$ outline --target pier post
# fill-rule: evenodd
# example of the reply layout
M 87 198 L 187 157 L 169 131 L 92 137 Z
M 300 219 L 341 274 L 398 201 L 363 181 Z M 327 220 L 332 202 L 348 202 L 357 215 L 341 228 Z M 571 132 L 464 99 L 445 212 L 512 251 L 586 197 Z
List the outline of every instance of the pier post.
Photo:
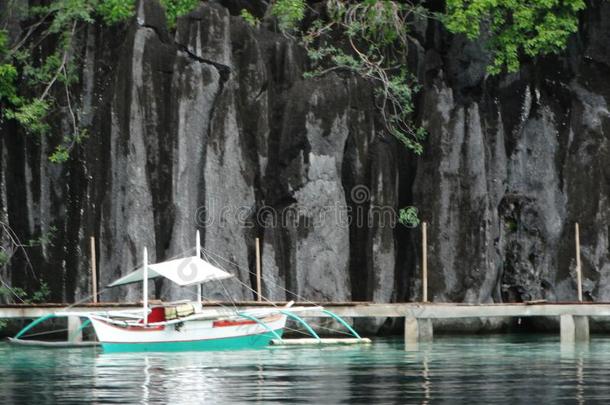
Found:
M 433 339 L 433 328 L 432 319 L 426 318 L 416 318 L 408 315 L 405 319 L 405 343 L 431 342 Z
M 428 302 L 428 282 L 427 259 L 427 223 L 423 221 L 422 226 L 422 302 Z
M 255 238 L 255 249 L 256 271 L 256 300 L 261 303 L 262 298 L 261 275 L 261 268 L 260 247 L 260 243 L 259 238 Z
M 81 325 L 82 325 L 80 317 L 76 316 L 70 316 L 66 319 L 68 319 L 68 339 L 70 339 L 74 342 L 82 342 L 83 337 L 82 332 Z
M 97 282 L 96 257 L 95 239 L 92 235 L 90 238 L 90 247 L 91 255 L 90 259 L 91 263 L 91 274 L 92 292 L 92 296 L 93 303 L 98 303 Z
M 587 316 L 561 315 L 560 318 L 560 337 L 561 343 L 589 342 L 589 324 Z
M 577 285 L 577 289 L 578 301 L 581 302 L 583 301 L 582 296 L 582 272 L 581 261 L 580 246 L 579 225 L 577 222 L 575 225 L 575 235 L 576 257 L 576 263 Z

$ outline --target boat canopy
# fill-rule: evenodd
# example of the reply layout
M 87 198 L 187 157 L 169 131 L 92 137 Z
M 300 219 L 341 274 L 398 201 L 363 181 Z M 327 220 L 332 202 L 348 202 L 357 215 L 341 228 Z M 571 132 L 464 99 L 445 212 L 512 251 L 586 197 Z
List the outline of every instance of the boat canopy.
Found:
M 153 279 L 159 277 L 164 277 L 181 286 L 185 286 L 194 285 L 210 281 L 226 279 L 232 277 L 231 274 L 223 270 L 196 256 L 189 257 L 162 262 L 148 265 L 148 279 Z M 107 286 L 112 287 L 142 281 L 144 276 L 144 268 L 142 267 L 120 278 Z

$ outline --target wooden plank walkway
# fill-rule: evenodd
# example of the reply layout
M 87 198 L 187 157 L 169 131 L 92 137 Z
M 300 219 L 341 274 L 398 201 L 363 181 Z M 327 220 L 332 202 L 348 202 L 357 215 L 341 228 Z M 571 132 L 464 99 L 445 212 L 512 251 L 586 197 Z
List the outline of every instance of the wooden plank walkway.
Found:
M 610 316 L 610 303 L 579 303 L 573 302 L 557 303 L 539 302 L 525 303 L 474 304 L 456 303 L 382 303 L 360 302 L 315 302 L 295 303 L 295 306 L 323 306 L 327 309 L 341 316 L 352 317 L 408 317 L 432 319 L 478 317 L 518 317 L 571 315 L 576 316 Z M 0 319 L 15 318 L 34 318 L 63 310 L 68 304 L 54 304 L 20 304 L 0 305 Z M 91 304 L 87 303 L 70 307 L 70 312 L 109 311 L 132 309 L 140 307 L 141 303 L 103 303 Z M 264 303 L 252 301 L 241 301 L 234 304 L 241 308 L 284 306 L 285 302 Z M 206 302 L 203 307 L 210 308 L 233 307 L 231 302 Z M 327 316 L 316 311 L 303 313 L 307 316 Z
M 562 341 L 588 340 L 589 336 L 588 317 L 610 317 L 610 303 L 546 302 L 537 301 L 522 303 L 475 304 L 457 303 L 392 303 L 344 302 L 294 303 L 298 306 L 321 306 L 342 317 L 379 317 L 383 318 L 392 317 L 405 318 L 405 340 L 410 341 L 423 341 L 432 339 L 432 319 L 503 317 L 559 317 Z M 10 305 L 0 305 L 0 319 L 15 318 L 35 318 L 61 311 L 69 304 L 12 304 Z M 103 303 L 91 304 L 78 304 L 69 308 L 69 312 L 112 311 L 139 308 L 141 303 Z M 203 307 L 209 310 L 218 309 L 219 315 L 227 307 L 232 308 L 234 304 L 241 308 L 284 306 L 285 302 L 264 303 L 252 301 L 234 302 L 206 302 Z M 299 313 L 303 316 L 325 317 L 329 315 L 313 310 Z

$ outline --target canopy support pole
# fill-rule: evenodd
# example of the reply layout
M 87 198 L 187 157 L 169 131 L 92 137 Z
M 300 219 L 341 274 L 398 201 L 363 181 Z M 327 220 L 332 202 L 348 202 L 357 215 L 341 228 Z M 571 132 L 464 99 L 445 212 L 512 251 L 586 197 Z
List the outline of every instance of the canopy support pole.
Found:
M 148 258 L 147 249 L 145 246 L 143 257 L 143 322 L 145 326 L 147 324 L 148 310 Z
M 197 230 L 196 235 L 196 256 L 199 260 L 201 257 L 201 249 L 200 238 L 200 234 L 199 230 Z M 197 285 L 197 305 L 200 310 L 202 306 L 202 284 L 200 283 L 198 284 Z

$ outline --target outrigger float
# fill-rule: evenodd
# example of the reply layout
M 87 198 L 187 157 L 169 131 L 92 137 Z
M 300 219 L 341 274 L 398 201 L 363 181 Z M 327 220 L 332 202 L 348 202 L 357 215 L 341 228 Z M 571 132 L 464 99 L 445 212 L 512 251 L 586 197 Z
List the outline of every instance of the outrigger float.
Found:
M 245 309 L 231 308 L 206 308 L 202 306 L 201 287 L 203 283 L 231 278 L 231 274 L 201 258 L 199 231 L 196 240 L 196 255 L 149 265 L 147 251 L 144 247 L 144 259 L 142 267 L 111 283 L 108 288 L 139 282 L 143 284 L 143 305 L 141 309 L 117 311 L 72 312 L 65 310 L 36 319 L 24 328 L 13 338 L 8 339 L 11 343 L 32 346 L 57 347 L 72 347 L 100 345 L 104 352 L 148 352 L 252 349 L 264 348 L 271 344 L 281 345 L 296 344 L 349 344 L 370 343 L 370 339 L 362 338 L 344 319 L 320 306 L 312 307 L 305 306 L 295 307 L 292 301 L 282 307 Z M 148 296 L 148 280 L 163 277 L 181 286 L 197 286 L 197 300 L 149 305 Z M 64 317 L 76 317 L 86 319 L 69 337 L 67 341 L 56 342 L 26 339 L 28 332 L 45 321 Z M 317 311 L 333 318 L 347 329 L 354 338 L 342 339 L 322 339 L 299 313 Z M 282 338 L 288 317 L 301 325 L 312 337 L 307 339 L 286 339 Z M 94 329 L 97 340 L 80 342 L 76 338 L 90 324 Z

